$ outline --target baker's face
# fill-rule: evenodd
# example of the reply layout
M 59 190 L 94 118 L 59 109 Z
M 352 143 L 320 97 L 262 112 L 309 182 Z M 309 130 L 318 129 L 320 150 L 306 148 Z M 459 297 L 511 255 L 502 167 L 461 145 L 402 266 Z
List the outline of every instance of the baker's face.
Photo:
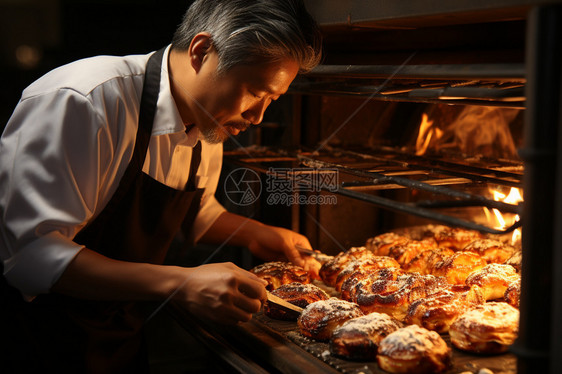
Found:
M 213 143 L 224 142 L 230 136 L 236 135 L 245 130 L 253 124 L 257 125 L 262 121 L 264 113 L 269 104 L 287 91 L 290 84 L 297 75 L 299 67 L 295 61 L 290 59 L 264 64 L 244 65 L 236 66 L 221 74 L 217 74 L 218 59 L 215 51 L 207 54 L 200 72 L 200 88 L 197 94 L 196 124 L 208 142 Z

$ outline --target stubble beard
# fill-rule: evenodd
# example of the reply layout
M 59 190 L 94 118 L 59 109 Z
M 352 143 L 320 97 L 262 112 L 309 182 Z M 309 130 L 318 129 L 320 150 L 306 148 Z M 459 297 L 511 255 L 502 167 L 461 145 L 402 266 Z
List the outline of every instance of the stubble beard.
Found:
M 222 128 L 217 126 L 218 127 L 206 128 L 201 130 L 201 132 L 206 142 L 212 144 L 217 144 L 222 143 L 228 139 L 228 136 Z
M 231 126 L 240 130 L 241 131 L 245 131 L 250 125 L 235 123 L 231 123 L 229 124 L 221 125 L 217 124 L 200 130 L 204 138 L 208 143 L 213 144 L 217 144 L 225 142 L 228 138 L 234 136 L 225 127 Z

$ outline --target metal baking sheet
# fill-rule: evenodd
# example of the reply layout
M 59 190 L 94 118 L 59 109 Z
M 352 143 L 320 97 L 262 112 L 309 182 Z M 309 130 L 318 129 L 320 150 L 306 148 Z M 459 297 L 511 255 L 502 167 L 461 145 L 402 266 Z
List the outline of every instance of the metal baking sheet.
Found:
M 317 359 L 322 361 L 338 371 L 347 374 L 382 374 L 387 373 L 380 369 L 377 363 L 373 361 L 352 361 L 337 357 L 330 354 L 328 343 L 315 341 L 303 336 L 298 329 L 296 322 L 276 321 L 260 313 L 255 315 L 254 321 L 279 333 Z M 474 355 L 465 353 L 452 347 L 453 355 L 453 368 L 446 372 L 446 374 L 471 373 L 478 373 L 478 371 L 485 368 L 490 370 L 493 374 L 515 374 L 517 371 L 517 363 L 516 356 L 510 353 L 498 355 Z M 451 348 L 451 343 L 448 335 L 444 334 L 441 336 Z

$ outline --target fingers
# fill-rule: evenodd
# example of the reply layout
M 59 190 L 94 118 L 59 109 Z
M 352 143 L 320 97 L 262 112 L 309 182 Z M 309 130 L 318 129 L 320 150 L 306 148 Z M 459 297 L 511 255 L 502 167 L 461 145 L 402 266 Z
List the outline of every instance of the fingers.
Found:
M 237 268 L 237 278 L 231 294 L 232 298 L 230 304 L 227 308 L 230 312 L 233 319 L 245 322 L 251 320 L 253 314 L 258 312 L 267 297 L 265 287 L 268 283 L 254 274 L 243 269 Z

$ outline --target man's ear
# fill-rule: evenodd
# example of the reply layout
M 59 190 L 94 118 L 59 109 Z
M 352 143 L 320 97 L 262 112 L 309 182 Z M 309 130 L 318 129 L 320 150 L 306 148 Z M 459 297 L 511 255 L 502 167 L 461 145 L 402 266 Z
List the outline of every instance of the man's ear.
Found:
M 210 34 L 206 33 L 198 33 L 192 40 L 189 49 L 189 57 L 190 63 L 196 73 L 200 70 L 204 60 L 212 45 L 211 40 Z

